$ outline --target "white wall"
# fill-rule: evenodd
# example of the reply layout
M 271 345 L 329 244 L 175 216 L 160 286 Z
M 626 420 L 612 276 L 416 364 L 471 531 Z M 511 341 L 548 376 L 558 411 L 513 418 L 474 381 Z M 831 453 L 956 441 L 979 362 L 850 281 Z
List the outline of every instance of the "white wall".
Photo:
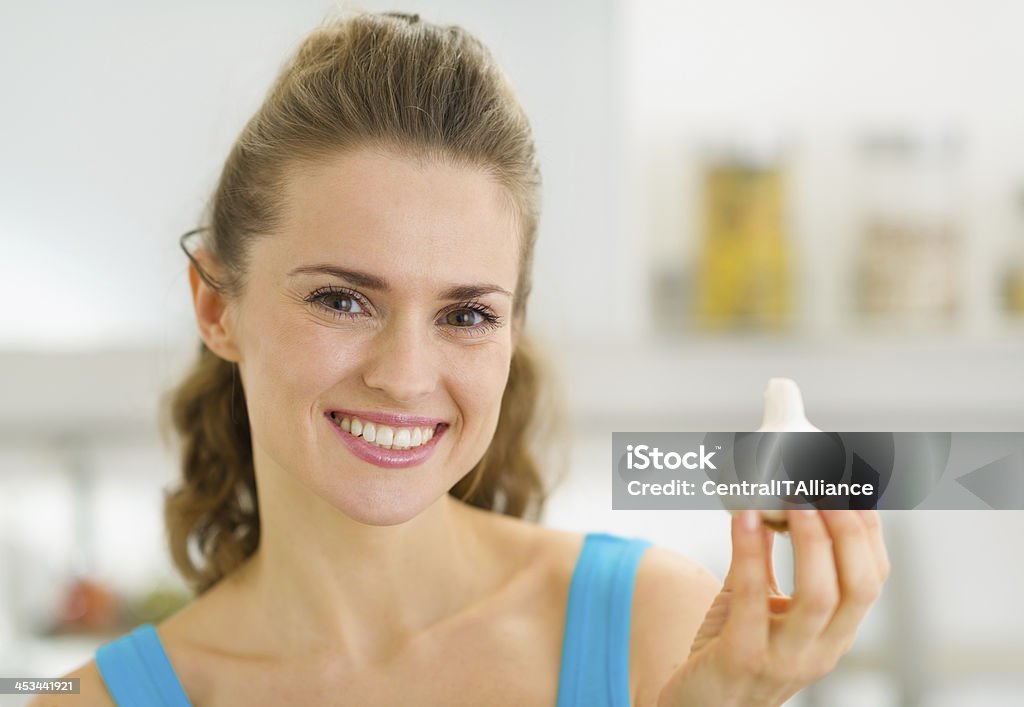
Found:
M 1018 30 L 1024 22 L 1024 5 L 1008 0 L 814 2 L 810 0 L 724 0 L 713 2 L 647 0 L 625 4 L 625 81 L 621 94 L 626 116 L 631 197 L 642 231 L 653 237 L 652 260 L 691 260 L 698 240 L 699 190 L 696 160 L 703 146 L 725 140 L 767 145 L 788 141 L 793 147 L 790 233 L 802 262 L 801 320 L 808 332 L 830 336 L 848 329 L 849 266 L 856 244 L 860 193 L 854 144 L 869 129 L 903 129 L 912 133 L 954 131 L 964 138 L 960 205 L 968 248 L 960 268 L 967 286 L 965 315 L 956 334 L 975 338 L 997 338 L 1002 332 L 994 300 L 994 282 L 1011 241 L 1024 242 L 1024 220 L 1012 198 L 1024 192 L 1024 95 L 1017 89 L 1024 53 Z
M 283 60 L 334 5 L 325 1 L 211 3 L 189 0 L 171 3 L 5 3 L 0 6 L 0 83 L 4 88 L 0 133 L 0 233 L 5 253 L 0 299 L 17 305 L 0 307 L 0 348 L 90 348 L 123 345 L 172 345 L 192 338 L 183 260 L 175 238 L 196 223 L 232 142 L 263 96 Z M 616 118 L 614 111 L 612 2 L 558 2 L 480 3 L 456 0 L 447 2 L 365 2 L 365 8 L 418 11 L 431 21 L 458 23 L 482 36 L 509 75 L 534 123 L 545 181 L 545 208 L 537 260 L 535 324 L 550 332 L 600 331 L 608 318 L 587 301 L 567 308 L 576 286 L 598 291 L 615 272 L 612 256 Z M 587 251 L 592 267 L 578 273 L 579 282 L 565 280 L 563 263 Z

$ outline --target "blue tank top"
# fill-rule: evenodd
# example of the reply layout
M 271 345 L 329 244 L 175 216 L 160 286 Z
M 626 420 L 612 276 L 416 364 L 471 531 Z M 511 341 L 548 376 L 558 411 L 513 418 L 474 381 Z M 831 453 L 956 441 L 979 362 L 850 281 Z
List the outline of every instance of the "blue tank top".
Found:
M 631 703 L 629 684 L 629 648 L 633 587 L 637 567 L 649 541 L 591 532 L 585 537 L 570 584 L 561 659 L 557 707 L 629 707 Z M 118 707 L 192 707 L 152 624 L 144 624 L 125 635 L 100 647 L 96 653 L 96 663 L 108 689 Z
M 125 635 L 100 647 L 96 653 L 97 665 L 109 692 L 119 707 L 191 707 L 183 688 L 165 652 L 153 624 L 144 624 Z
M 591 533 L 586 536 L 570 585 L 561 661 L 557 707 L 630 707 L 632 700 L 629 681 L 629 653 L 632 599 L 635 575 L 640 560 L 650 542 L 640 539 L 629 539 L 601 533 Z

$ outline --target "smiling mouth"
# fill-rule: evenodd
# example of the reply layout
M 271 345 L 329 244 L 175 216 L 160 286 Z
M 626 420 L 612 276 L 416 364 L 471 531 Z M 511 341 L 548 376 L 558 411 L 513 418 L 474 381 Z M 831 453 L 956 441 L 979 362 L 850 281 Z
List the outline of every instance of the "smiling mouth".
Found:
M 343 416 L 334 412 L 330 412 L 329 417 L 333 423 L 347 433 L 368 443 L 384 449 L 407 450 L 414 449 L 426 444 L 439 432 L 448 427 L 447 423 L 441 422 L 434 426 L 391 426 L 364 420 L 354 416 Z

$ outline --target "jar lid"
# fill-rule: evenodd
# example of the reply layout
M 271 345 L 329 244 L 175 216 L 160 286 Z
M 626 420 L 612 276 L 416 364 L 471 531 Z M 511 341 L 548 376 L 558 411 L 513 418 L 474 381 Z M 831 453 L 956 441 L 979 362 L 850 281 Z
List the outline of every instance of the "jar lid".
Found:
M 958 157 L 963 148 L 963 139 L 959 131 L 948 128 L 941 129 L 917 128 L 885 129 L 869 131 L 863 135 L 859 142 L 860 150 L 870 157 L 919 158 Z

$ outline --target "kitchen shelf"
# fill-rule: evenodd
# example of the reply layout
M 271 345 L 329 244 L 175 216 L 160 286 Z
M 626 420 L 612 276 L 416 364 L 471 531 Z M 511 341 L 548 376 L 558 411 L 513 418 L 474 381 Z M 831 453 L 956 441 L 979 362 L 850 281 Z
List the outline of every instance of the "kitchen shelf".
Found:
M 943 333 L 845 335 L 691 334 L 636 343 L 625 337 L 558 339 L 540 336 L 541 350 L 548 351 L 573 420 L 598 431 L 612 424 L 621 429 L 656 429 L 650 425 L 687 424 L 700 431 L 715 422 L 759 424 L 762 393 L 768 377 L 793 377 L 801 387 L 809 416 L 828 429 L 884 429 L 966 431 L 1024 431 L 1024 326 L 1018 331 L 1007 329 L 998 337 L 970 338 Z M 158 440 L 158 400 L 192 358 L 192 350 L 136 350 L 77 353 L 0 352 L 0 388 L 7 392 L 0 400 L 0 443 L 10 446 L 57 444 L 63 447 L 145 439 Z
M 574 419 L 585 428 L 653 429 L 675 421 L 674 429 L 712 430 L 711 422 L 730 422 L 730 429 L 745 422 L 753 429 L 759 426 L 764 386 L 771 376 L 791 377 L 800 385 L 809 416 L 826 429 L 865 430 L 1024 431 L 1024 336 L 985 340 L 951 339 L 934 335 L 907 337 L 782 337 L 758 335 L 694 336 L 637 344 L 604 341 L 574 342 L 560 347 L 554 358 Z

